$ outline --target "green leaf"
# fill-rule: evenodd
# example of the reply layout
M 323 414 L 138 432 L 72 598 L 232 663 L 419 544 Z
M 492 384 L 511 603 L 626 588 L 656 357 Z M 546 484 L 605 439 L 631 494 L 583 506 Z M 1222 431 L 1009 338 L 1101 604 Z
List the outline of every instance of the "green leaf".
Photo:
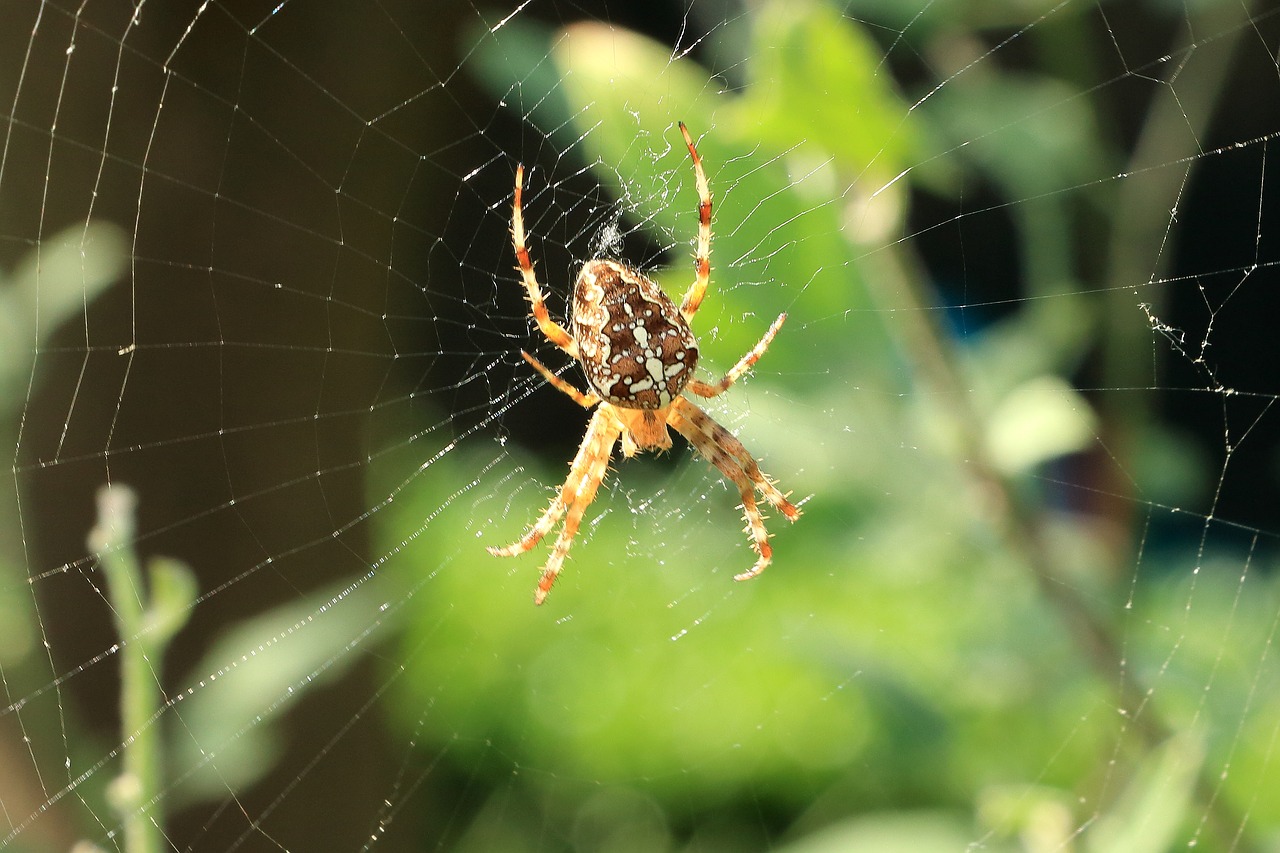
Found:
M 802 138 L 834 156 L 840 167 L 859 175 L 869 171 L 876 189 L 918 158 L 908 106 L 898 95 L 882 55 L 870 37 L 829 5 L 815 2 L 775 2 L 764 5 L 755 20 L 755 59 L 748 67 L 752 82 L 739 108 L 753 117 L 764 139 L 782 150 Z
M 1064 380 L 1056 376 L 1044 375 L 1031 380 L 1018 387 L 998 403 L 989 417 L 986 440 L 988 457 L 1005 474 L 1020 473 L 1048 460 L 1083 449 L 1097 433 L 1097 420 L 1086 400 Z
M 170 558 L 156 558 L 149 562 L 150 601 L 146 617 L 151 626 L 148 632 L 152 645 L 162 646 L 185 625 L 191 614 L 191 608 L 198 595 L 196 579 L 189 566 L 178 560 Z

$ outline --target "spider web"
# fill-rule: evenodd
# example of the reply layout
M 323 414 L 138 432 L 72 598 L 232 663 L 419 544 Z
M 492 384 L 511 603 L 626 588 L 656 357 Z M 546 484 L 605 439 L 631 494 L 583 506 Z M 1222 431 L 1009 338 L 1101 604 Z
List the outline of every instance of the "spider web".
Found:
M 0 75 L 0 324 L 11 476 L 0 521 L 0 846 L 7 849 L 789 849 L 1268 850 L 1278 831 L 1277 473 L 1273 142 L 1280 133 L 1279 15 L 1259 4 L 889 4 L 623 5 L 235 2 L 106 4 L 8 3 Z M 749 376 L 707 406 L 806 512 L 793 526 L 772 514 L 774 566 L 749 584 L 731 581 L 754 561 L 731 486 L 678 439 L 673 453 L 614 462 L 547 604 L 530 603 L 547 544 L 503 561 L 484 552 L 521 536 L 561 483 L 589 416 L 525 365 L 524 348 L 581 388 L 581 375 L 530 323 L 508 235 L 515 164 L 525 164 L 528 244 L 558 319 L 578 266 L 594 256 L 627 260 L 678 296 L 691 280 L 698 200 L 678 121 L 696 137 L 716 202 L 710 290 L 694 324 L 708 376 L 729 369 L 784 310 L 789 320 Z

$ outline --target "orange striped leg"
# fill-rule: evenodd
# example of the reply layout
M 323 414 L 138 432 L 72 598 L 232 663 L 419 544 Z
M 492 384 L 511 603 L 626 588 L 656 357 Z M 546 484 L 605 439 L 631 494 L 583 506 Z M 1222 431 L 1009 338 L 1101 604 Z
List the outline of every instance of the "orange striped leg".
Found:
M 516 269 L 521 273 L 531 307 L 531 313 L 543 334 L 554 344 L 576 359 L 578 355 L 577 343 L 564 328 L 550 318 L 526 245 L 526 236 L 522 216 L 523 165 L 518 165 L 516 169 L 511 233 L 513 238 L 513 245 L 518 263 Z
M 764 571 L 771 561 L 772 551 L 763 519 L 755 500 L 752 482 L 737 461 L 708 438 L 704 432 L 692 423 L 678 410 L 673 410 L 669 416 L 669 423 L 690 441 L 720 472 L 737 486 L 740 493 L 746 525 L 745 531 L 751 535 L 753 548 L 759 556 L 754 566 L 749 570 L 734 576 L 735 581 L 749 580 Z
M 529 529 L 521 539 L 505 547 L 487 547 L 490 554 L 501 557 L 516 556 L 533 548 L 563 516 L 568 506 L 576 500 L 585 472 L 589 469 L 593 455 L 600 440 L 600 431 L 613 428 L 601 416 L 601 409 L 593 416 L 580 448 L 572 463 L 568 477 L 546 511 Z
M 702 162 L 684 122 L 679 122 L 679 128 L 692 159 L 699 198 L 699 226 L 697 248 L 695 259 L 696 276 L 694 282 L 683 299 L 681 310 L 686 318 L 691 318 L 699 309 L 709 282 L 710 274 L 709 258 L 711 238 L 712 198 Z
M 802 514 L 800 509 L 788 501 L 786 497 L 760 469 L 757 462 L 740 441 L 702 409 L 683 398 L 677 398 L 673 407 L 699 431 L 708 443 L 726 453 L 733 459 L 768 501 L 777 508 L 789 521 L 794 522 Z
M 785 320 L 787 316 L 784 312 L 775 321 L 758 343 L 718 382 L 714 384 L 705 383 L 698 380 L 691 380 L 686 387 L 694 393 L 705 398 L 710 398 L 718 395 L 726 390 L 755 364 L 765 352 Z
M 600 402 L 601 398 L 593 393 L 583 393 L 579 391 L 570 384 L 554 374 L 538 360 L 528 353 L 522 350 L 521 353 L 522 357 L 556 388 L 570 397 L 581 406 L 588 409 Z
M 544 566 L 535 593 L 535 606 L 543 603 L 562 568 L 585 511 L 595 498 L 597 491 L 605 476 L 613 447 L 619 435 L 620 427 L 615 419 L 611 418 L 609 410 L 601 408 L 593 420 L 593 439 L 584 474 L 571 499 L 571 504 L 563 526 L 547 562 Z M 598 430 L 594 429 L 597 420 L 601 425 Z

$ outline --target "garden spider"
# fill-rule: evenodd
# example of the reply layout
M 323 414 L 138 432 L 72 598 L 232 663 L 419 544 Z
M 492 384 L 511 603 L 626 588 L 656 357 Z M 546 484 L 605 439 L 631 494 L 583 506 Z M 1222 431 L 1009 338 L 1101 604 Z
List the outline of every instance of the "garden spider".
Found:
M 587 261 L 577 277 L 573 293 L 572 335 L 550 317 L 527 250 L 522 211 L 523 165 L 516 167 L 511 233 L 532 316 L 547 339 L 580 363 L 593 391 L 584 394 L 554 374 L 525 350 L 521 356 L 554 386 L 585 408 L 596 407 L 567 478 L 548 508 L 519 541 L 503 548 L 487 548 L 494 556 L 514 556 L 530 550 L 564 517 L 564 524 L 535 591 L 535 604 L 542 604 L 560 572 L 584 513 L 604 479 L 615 443 L 621 438 L 622 451 L 628 458 L 643 450 L 664 451 L 673 445 L 667 427 L 673 427 L 738 488 L 747 525 L 758 559 L 751 569 L 734 577 L 739 581 L 757 576 L 769 565 L 772 554 L 764 521 L 754 495 L 756 489 L 790 521 L 795 521 L 802 513 L 761 471 L 742 443 L 682 393 L 687 390 L 707 399 L 723 393 L 761 357 L 787 317 L 782 313 L 759 341 L 719 382 L 707 383 L 692 377 L 700 354 L 689 323 L 700 306 L 709 282 L 712 200 L 701 159 L 683 122 L 678 125 L 691 157 L 700 199 L 695 278 L 679 309 L 655 283 L 639 271 L 612 260 L 598 258 Z

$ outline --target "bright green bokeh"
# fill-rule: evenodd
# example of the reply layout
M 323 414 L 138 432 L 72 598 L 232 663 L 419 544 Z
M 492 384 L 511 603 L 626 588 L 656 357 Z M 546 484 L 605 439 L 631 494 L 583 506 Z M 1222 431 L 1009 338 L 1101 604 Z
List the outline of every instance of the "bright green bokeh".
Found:
M 884 59 L 862 29 L 822 3 L 764 3 L 738 24 L 744 85 L 733 92 L 693 61 L 619 28 L 584 23 L 552 34 L 515 19 L 481 43 L 477 65 L 494 95 L 518 103 L 567 161 L 585 165 L 636 223 L 664 234 L 678 249 L 655 277 L 674 295 L 688 286 L 693 264 L 679 252 L 695 238 L 697 193 L 675 122 L 686 121 L 706 162 L 716 203 L 712 288 L 694 324 L 708 364 L 728 368 L 782 310 L 791 317 L 751 377 L 711 407 L 806 509 L 794 527 L 771 517 L 776 564 L 750 584 L 730 580 L 751 562 L 732 492 L 711 468 L 682 448 L 676 467 L 616 459 L 547 605 L 534 609 L 531 592 L 549 542 L 516 559 L 495 560 L 483 548 L 513 541 L 543 509 L 566 472 L 510 445 L 472 441 L 437 459 L 424 477 L 376 518 L 411 600 L 412 619 L 395 659 L 407 665 L 395 711 L 428 748 L 469 767 L 496 753 L 521 772 L 516 787 L 556 823 L 580 817 L 584 792 L 603 790 L 683 818 L 749 802 L 802 816 L 797 826 L 837 827 L 794 850 L 847 849 L 851 839 L 879 839 L 877 849 L 953 849 L 954 839 L 986 838 L 990 850 L 1035 830 L 1065 845 L 1092 814 L 1102 818 L 1076 842 L 1093 851 L 1133 849 L 1135 822 L 1152 850 L 1185 833 L 1201 762 L 1239 750 L 1222 797 L 1249 797 L 1266 764 L 1235 731 L 1214 731 L 1214 709 L 1193 713 L 1209 664 L 1174 656 L 1157 626 L 1179 624 L 1191 651 L 1219 616 L 1178 617 L 1188 598 L 1148 558 L 1118 579 L 1109 575 L 1114 532 L 1041 505 L 1041 466 L 1096 444 L 1100 416 L 1067 379 L 1100 328 L 1060 242 L 1072 216 L 1065 193 L 1037 198 L 1115 167 L 1087 106 L 1049 79 L 1014 74 L 957 80 L 914 108 L 895 88 Z M 1034 199 L 1011 212 L 1028 250 L 1027 287 L 1052 301 L 1027 300 L 1013 316 L 932 352 L 920 342 L 943 326 L 904 231 L 909 186 L 947 194 L 973 171 L 991 177 L 1011 199 Z M 1102 676 L 1009 538 L 1018 518 L 1030 518 L 1053 562 L 1048 569 L 1124 640 L 1128 673 L 1157 686 L 1179 734 L 1165 745 L 1147 746 L 1121 714 L 1115 680 Z M 1256 632 L 1276 610 L 1274 582 L 1259 576 L 1247 588 L 1271 605 L 1228 611 L 1240 631 Z M 1192 477 L 1170 463 L 1120 460 L 1158 495 Z M 1280 691 L 1270 682 L 1251 695 L 1244 724 L 1262 740 Z M 1256 660 L 1217 677 L 1213 700 L 1234 703 L 1259 666 Z M 1251 807 L 1274 818 L 1280 798 L 1263 792 Z M 989 467 L 1009 490 L 996 495 L 982 476 Z M 1141 452 L 1177 451 L 1155 434 Z M 1194 600 L 1216 601 L 1209 579 Z

